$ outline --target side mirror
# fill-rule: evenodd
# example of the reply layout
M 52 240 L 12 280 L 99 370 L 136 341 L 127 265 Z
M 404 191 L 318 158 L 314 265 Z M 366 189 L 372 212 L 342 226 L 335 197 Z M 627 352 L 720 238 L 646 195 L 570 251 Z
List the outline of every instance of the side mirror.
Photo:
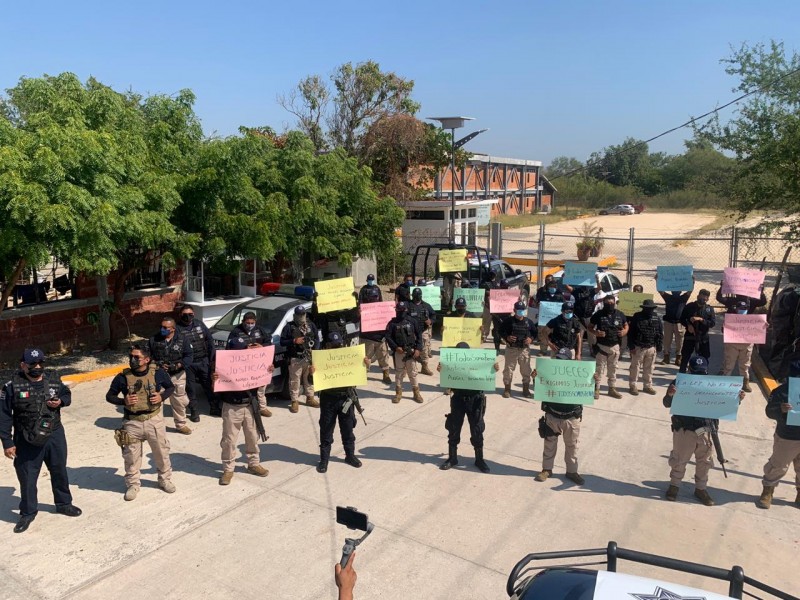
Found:
M 625 283 L 622 283 L 622 288 L 625 289 L 629 289 L 630 287 L 628 283 L 627 282 L 623 282 Z
M 519 276 L 520 275 L 522 275 L 522 270 L 520 269 L 516 269 L 515 272 L 515 274 Z

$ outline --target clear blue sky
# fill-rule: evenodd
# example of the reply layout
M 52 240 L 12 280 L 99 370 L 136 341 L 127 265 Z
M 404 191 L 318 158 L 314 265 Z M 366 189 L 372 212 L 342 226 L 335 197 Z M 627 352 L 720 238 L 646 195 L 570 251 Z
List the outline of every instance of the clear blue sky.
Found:
M 189 87 L 197 94 L 196 108 L 207 134 L 234 135 L 239 125 L 268 125 L 281 130 L 292 118 L 276 104 L 276 97 L 309 73 L 329 74 L 341 62 L 375 59 L 383 67 L 415 80 L 415 99 L 423 104 L 420 116 L 461 115 L 476 117 L 474 128 L 491 128 L 466 147 L 470 150 L 545 161 L 564 154 L 584 160 L 593 151 L 629 137 L 647 138 L 732 99 L 734 80 L 726 75 L 719 60 L 729 55 L 731 45 L 782 40 L 790 52 L 799 50 L 800 1 L 788 0 L 762 2 L 731 0 L 693 0 L 449 1 L 356 2 L 352 0 L 288 2 L 143 1 L 123 3 L 108 1 L 13 2 L 0 12 L 0 89 L 12 88 L 21 77 L 72 71 L 84 80 L 91 75 L 119 90 L 131 88 L 142 93 L 171 93 Z M 677 132 L 653 144 L 650 149 L 679 153 L 687 133 Z

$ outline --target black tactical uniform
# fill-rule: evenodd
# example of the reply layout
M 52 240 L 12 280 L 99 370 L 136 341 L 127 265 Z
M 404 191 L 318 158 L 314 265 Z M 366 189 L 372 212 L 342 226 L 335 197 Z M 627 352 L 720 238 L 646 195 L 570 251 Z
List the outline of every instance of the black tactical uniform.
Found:
M 165 367 L 168 374 L 173 375 L 181 372 L 191 367 L 193 355 L 193 351 L 190 343 L 187 337 L 181 332 L 176 330 L 171 340 L 168 340 L 159 333 L 149 339 L 148 344 L 152 361 L 155 364 L 159 367 Z
M 669 364 L 673 339 L 675 339 L 676 365 L 680 365 L 681 359 L 681 352 L 684 336 L 684 329 L 680 321 L 681 315 L 685 306 L 689 299 L 691 294 L 691 290 L 684 292 L 677 291 L 667 292 L 663 291 L 659 292 L 665 304 L 665 313 L 663 318 L 664 338 L 664 352 L 663 359 L 661 364 Z
M 759 298 L 753 298 L 742 295 L 722 295 L 722 288 L 719 288 L 716 294 L 716 300 L 726 308 L 726 314 L 736 314 L 738 309 L 738 304 L 745 301 L 748 305 L 748 314 L 753 314 L 757 308 L 764 307 L 767 303 L 767 298 L 762 290 Z
M 408 305 L 408 316 L 418 321 L 420 327 L 422 339 L 422 350 L 418 359 L 422 366 L 421 374 L 425 375 L 434 375 L 428 366 L 428 362 L 431 357 L 431 342 L 432 326 L 436 316 L 432 306 L 422 300 L 422 293 L 419 288 L 415 288 L 412 293 L 412 300 Z M 429 319 L 431 321 L 431 325 L 426 324 Z
M 588 286 L 574 286 L 572 293 L 572 298 L 574 306 L 574 314 L 581 322 L 586 333 L 586 340 L 589 346 L 591 356 L 595 356 L 595 351 L 596 337 L 589 331 L 590 319 L 594 313 L 595 305 L 594 299 L 595 293 L 595 288 Z
M 710 343 L 709 330 L 715 326 L 716 320 L 714 309 L 706 303 L 695 301 L 687 304 L 682 312 L 680 322 L 686 329 L 681 353 L 681 361 L 679 372 L 686 373 L 688 362 L 694 352 L 708 360 L 710 357 Z M 701 317 L 702 321 L 691 322 L 692 317 Z M 691 323 L 694 331 L 690 332 L 688 327 Z
M 450 399 L 450 411 L 446 416 L 445 427 L 448 432 L 449 457 L 440 467 L 444 471 L 458 464 L 457 457 L 457 447 L 460 442 L 465 415 L 468 421 L 470 433 L 470 442 L 474 448 L 476 457 L 475 463 L 482 472 L 489 473 L 489 468 L 483 458 L 483 451 L 485 424 L 484 419 L 486 407 L 486 397 L 483 391 L 455 389 Z
M 581 359 L 577 353 L 578 343 L 583 329 L 579 319 L 572 313 L 568 319 L 565 313 L 569 306 L 565 304 L 562 307 L 562 314 L 550 320 L 546 326 L 549 331 L 548 340 L 555 352 L 562 348 L 566 348 L 575 352 L 575 358 Z
M 355 438 L 354 431 L 357 421 L 353 399 L 357 398 L 355 387 L 341 387 L 323 390 L 319 393 L 320 401 L 320 461 L 317 467 L 318 472 L 323 473 L 327 471 L 331 448 L 334 438 L 334 430 L 338 421 L 343 446 L 346 454 L 345 462 L 356 468 L 361 467 L 362 463 L 355 455 Z M 338 332 L 331 332 L 326 339 L 328 340 L 327 348 L 341 348 L 344 340 Z
M 70 516 L 80 516 L 81 510 L 73 506 L 66 465 L 67 457 L 67 444 L 64 429 L 61 422 L 61 407 L 71 405 L 71 392 L 54 371 L 44 371 L 40 381 L 31 381 L 21 369 L 5 384 L 0 392 L 0 437 L 4 450 L 15 448 L 14 465 L 20 486 L 19 521 L 14 531 L 20 533 L 25 531 L 38 514 L 38 496 L 37 483 L 43 462 L 48 467 L 57 512 Z M 22 361 L 32 366 L 44 362 L 44 353 L 38 349 L 26 349 Z M 62 404 L 56 408 L 48 407 L 47 400 L 60 399 Z M 37 373 L 33 370 L 29 370 L 30 376 Z
M 406 302 L 398 302 L 396 310 L 396 317 L 390 320 L 387 326 L 385 334 L 389 350 L 394 359 L 396 377 L 395 386 L 395 397 L 392 403 L 399 403 L 402 397 L 402 385 L 405 374 L 407 374 L 412 385 L 413 399 L 418 403 L 422 403 L 423 399 L 420 393 L 417 381 L 417 374 L 416 363 L 414 354 L 422 351 L 422 330 L 417 320 L 408 316 Z M 398 352 L 399 348 L 403 352 Z
M 193 412 L 197 410 L 198 386 L 201 387 L 209 403 L 211 416 L 220 416 L 221 412 L 218 398 L 214 392 L 211 380 L 211 373 L 216 351 L 211 333 L 206 325 L 199 319 L 185 319 L 182 315 L 177 325 L 177 331 L 185 335 L 192 347 L 193 353 L 191 366 L 187 371 L 187 390 L 190 400 L 189 410 Z
M 229 341 L 233 338 L 241 337 L 247 341 L 248 347 L 252 345 L 268 346 L 272 344 L 272 336 L 257 324 L 250 330 L 247 329 L 243 322 L 234 328 L 229 335 L 227 341 Z
M 655 395 L 656 392 L 652 385 L 653 370 L 657 354 L 661 352 L 663 347 L 663 325 L 659 316 L 655 311 L 656 306 L 654 302 L 648 299 L 641 306 L 642 310 L 634 314 L 629 321 L 629 331 L 627 337 L 631 358 L 629 384 L 631 394 L 638 395 L 637 382 L 640 370 L 642 374 L 643 388 L 644 393 Z

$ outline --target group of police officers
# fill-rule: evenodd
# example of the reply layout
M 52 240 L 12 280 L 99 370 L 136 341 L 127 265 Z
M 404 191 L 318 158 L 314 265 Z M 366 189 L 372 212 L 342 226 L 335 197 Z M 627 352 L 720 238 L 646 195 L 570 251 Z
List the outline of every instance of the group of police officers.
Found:
M 523 397 L 529 398 L 537 371 L 531 367 L 531 346 L 538 343 L 540 355 L 562 360 L 581 359 L 585 338 L 596 364 L 594 398 L 599 398 L 602 379 L 606 379 L 610 398 L 622 398 L 616 387 L 616 372 L 625 342 L 630 353 L 629 392 L 638 396 L 638 377 L 642 378 L 642 392 L 655 395 L 652 376 L 658 354 L 669 365 L 674 340 L 679 371 L 708 375 L 709 331 L 717 325 L 708 290 L 702 289 L 690 303 L 692 290 L 660 293 L 666 305 L 663 321 L 650 299 L 629 319 L 616 308 L 614 295 L 606 295 L 597 311 L 593 304 L 598 290 L 589 286 L 565 286 L 569 302 L 550 275 L 529 303 L 562 302 L 561 314 L 539 327 L 527 316 L 528 303 L 518 300 L 511 315 L 499 318 L 488 311 L 489 290 L 501 287 L 490 275 L 483 283 L 487 301 L 483 316 L 468 312 L 465 298 L 456 298 L 452 317 L 481 318 L 480 335 L 485 342 L 490 333 L 496 347 L 505 342 L 502 397 L 510 398 L 513 373 L 519 365 Z M 198 391 L 207 397 L 211 415 L 222 417 L 220 485 L 229 485 L 233 476 L 239 432 L 244 429 L 247 472 L 265 478 L 269 471 L 260 464 L 258 442 L 267 440 L 262 418 L 271 416 L 264 387 L 241 391 L 214 392 L 215 347 L 209 329 L 195 317 L 191 306 L 183 306 L 178 321 L 165 315 L 159 332 L 145 343 L 132 346 L 128 366 L 112 380 L 105 400 L 123 408 L 122 425 L 114 434 L 123 454 L 126 502 L 138 497 L 144 441 L 150 446 L 158 476 L 158 487 L 166 493 L 174 493 L 167 430 L 161 407 L 169 400 L 177 434 L 191 435 L 187 421 L 199 423 Z M 38 512 L 36 483 L 43 463 L 49 469 L 57 513 L 77 518 L 82 511 L 72 504 L 66 468 L 67 445 L 60 417 L 61 409 L 70 405 L 71 393 L 55 372 L 44 369 L 45 355 L 41 349 L 25 349 L 18 372 L 0 391 L 0 435 L 6 457 L 13 458 L 20 485 L 20 516 L 14 532 L 25 532 Z M 363 466 L 355 453 L 357 390 L 347 387 L 324 390 L 315 398 L 311 350 L 347 345 L 346 319 L 340 314 L 318 314 L 315 302 L 310 313 L 300 304 L 279 336 L 287 351 L 290 412 L 298 413 L 301 391 L 309 407 L 320 407 L 320 455 L 317 472 L 327 472 L 335 426 L 338 421 L 347 464 L 357 468 Z M 393 404 L 402 401 L 404 378 L 409 377 L 414 402 L 423 403 L 417 374 L 430 375 L 431 337 L 436 312 L 422 298 L 423 279 L 416 284 L 409 274 L 395 292 L 395 314 L 384 331 L 361 333 L 366 346 L 365 367 L 377 361 L 385 384 L 391 384 L 390 353 L 395 374 Z M 675 501 L 689 461 L 695 457 L 695 497 L 706 506 L 715 504 L 707 491 L 708 473 L 712 464 L 712 434 L 716 421 L 673 414 L 670 482 L 665 499 Z M 800 507 L 800 426 L 788 425 L 788 383 L 772 392 L 765 414 L 777 422 L 772 455 L 764 468 L 763 491 L 756 505 L 769 509 L 778 482 L 794 464 Z M 581 486 L 577 455 L 583 405 L 543 402 L 538 434 L 544 439 L 542 467 L 535 481 L 544 481 L 552 475 L 559 439 L 563 435 L 566 477 Z M 468 420 L 476 467 L 485 474 L 491 471 L 483 456 L 486 401 L 484 391 L 450 389 L 450 409 L 444 421 L 448 436 L 448 457 L 439 467 L 445 471 L 458 464 L 457 449 L 464 420 Z M 238 351 L 272 344 L 272 336 L 257 324 L 256 313 L 248 312 L 230 334 L 225 348 Z M 748 391 L 752 344 L 725 344 L 721 373 L 729 376 L 737 365 L 743 381 L 740 401 Z M 767 303 L 765 297 L 722 296 L 721 288 L 716 297 L 729 313 L 746 314 Z M 360 305 L 384 300 L 372 274 L 356 295 Z M 674 381 L 668 388 L 662 404 L 670 408 L 676 389 Z M 800 376 L 800 362 L 791 366 L 791 377 Z M 464 341 L 455 347 L 470 348 Z

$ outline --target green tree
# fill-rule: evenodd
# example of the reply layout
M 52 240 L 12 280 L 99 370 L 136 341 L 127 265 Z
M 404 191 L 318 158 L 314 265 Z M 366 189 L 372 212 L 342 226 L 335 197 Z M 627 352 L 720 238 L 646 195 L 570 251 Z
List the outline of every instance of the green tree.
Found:
M 91 78 L 83 85 L 73 73 L 21 80 L 3 102 L 3 135 L 14 143 L 3 151 L 6 158 L 0 168 L 0 204 L 13 220 L 25 227 L 27 242 L 34 243 L 38 263 L 45 251 L 77 270 L 113 278 L 113 304 L 120 307 L 128 278 L 137 269 L 159 260 L 168 265 L 193 250 L 197 238 L 183 233 L 172 224 L 171 217 L 180 202 L 178 183 L 190 172 L 195 148 L 203 133 L 193 112 L 194 95 L 186 89 L 174 97 L 156 96 L 145 98 L 133 93 L 119 93 Z M 111 319 L 109 344 L 115 348 L 121 338 L 117 321 Z M 32 259 L 28 250 L 17 250 L 16 264 Z
M 740 79 L 735 91 L 750 95 L 741 105 L 732 119 L 723 126 L 716 117 L 699 131 L 700 135 L 721 150 L 732 154 L 736 159 L 736 171 L 733 177 L 734 184 L 728 190 L 735 202 L 735 207 L 744 215 L 756 210 L 771 210 L 782 216 L 764 219 L 758 229 L 764 231 L 781 230 L 787 238 L 796 241 L 800 236 L 800 72 L 800 56 L 796 52 L 788 56 L 782 43 L 773 41 L 769 45 L 759 44 L 752 46 L 744 44 L 722 63 L 726 65 L 726 73 Z
M 607 181 L 613 185 L 624 186 L 632 185 L 637 187 L 645 180 L 651 167 L 648 145 L 639 140 L 627 138 L 621 145 L 605 147 L 602 151 L 592 153 L 587 162 L 587 171 L 589 175 L 600 181 Z
M 573 157 L 559 156 L 552 159 L 551 163 L 545 168 L 545 176 L 551 180 L 573 174 L 583 173 L 584 167 L 584 163 Z

